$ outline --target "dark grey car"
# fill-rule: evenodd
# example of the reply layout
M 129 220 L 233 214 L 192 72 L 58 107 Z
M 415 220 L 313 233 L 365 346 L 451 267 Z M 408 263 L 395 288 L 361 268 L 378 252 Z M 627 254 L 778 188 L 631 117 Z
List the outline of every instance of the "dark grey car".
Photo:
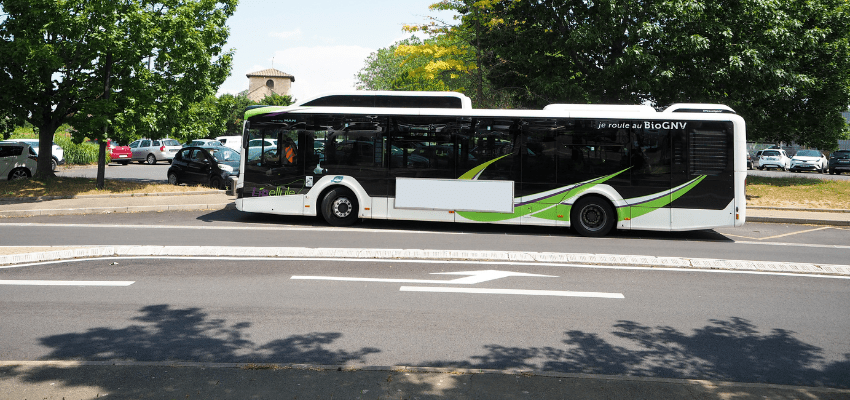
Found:
M 843 172 L 850 172 L 850 150 L 839 150 L 831 153 L 828 162 L 828 170 L 830 174 L 839 174 Z

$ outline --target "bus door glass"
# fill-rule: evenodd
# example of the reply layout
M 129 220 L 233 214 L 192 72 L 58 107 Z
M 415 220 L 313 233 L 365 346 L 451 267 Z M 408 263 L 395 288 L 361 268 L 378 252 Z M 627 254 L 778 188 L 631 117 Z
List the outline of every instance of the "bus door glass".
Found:
M 278 195 L 305 194 L 309 189 L 306 185 L 304 170 L 305 160 L 302 153 L 299 149 L 303 147 L 304 133 L 299 135 L 299 131 L 303 131 L 305 123 L 253 123 L 252 128 L 247 133 L 247 141 L 248 147 L 243 149 L 241 156 L 245 158 L 244 189 L 245 197 L 250 197 L 265 193 L 265 196 Z
M 630 152 L 632 189 L 626 198 L 629 203 L 632 223 L 642 228 L 663 229 L 670 229 L 671 222 L 670 204 L 672 200 L 672 196 L 669 191 L 672 186 L 672 167 L 674 156 L 674 151 L 672 145 L 670 124 L 652 121 L 646 122 L 634 121 L 642 127 L 632 130 Z
M 556 138 L 565 132 L 564 120 L 554 119 L 525 119 L 522 124 L 522 143 L 524 147 L 520 154 L 522 164 L 521 171 L 521 185 L 516 188 L 518 196 L 534 195 L 558 188 L 556 150 Z M 559 203 L 559 199 L 552 197 L 546 197 L 540 201 L 547 203 Z
M 453 117 L 407 116 L 391 117 L 389 145 L 387 161 L 391 178 L 389 182 L 389 192 L 391 196 L 395 196 L 395 177 L 416 178 L 456 179 L 456 156 L 457 152 L 453 137 L 458 129 L 457 119 Z
M 521 180 L 521 158 L 520 154 L 521 140 L 521 122 L 519 118 L 514 119 L 490 118 L 475 118 L 472 122 L 472 135 L 473 147 L 470 153 L 478 166 L 494 160 L 495 161 L 477 174 L 471 179 L 488 180 L 499 180 L 512 181 L 516 182 L 515 191 L 520 190 L 519 184 Z M 466 174 L 469 170 L 457 171 L 461 175 Z
M 387 196 L 387 173 L 384 163 L 384 149 L 386 141 L 386 117 L 349 115 L 325 116 L 317 116 L 321 121 L 317 122 L 326 129 L 326 137 L 324 141 L 324 150 L 322 166 L 324 170 L 324 175 L 339 176 L 352 176 L 370 196 Z

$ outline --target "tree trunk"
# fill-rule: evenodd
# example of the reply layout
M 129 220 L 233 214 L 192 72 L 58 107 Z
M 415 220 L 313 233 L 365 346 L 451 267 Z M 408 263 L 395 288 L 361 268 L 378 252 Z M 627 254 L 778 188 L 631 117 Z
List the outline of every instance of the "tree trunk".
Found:
M 103 190 L 105 186 L 105 153 L 107 144 L 108 122 L 104 126 L 104 130 L 103 139 L 99 142 L 98 163 L 98 168 L 96 184 L 96 189 Z M 110 82 L 113 57 L 111 53 L 108 53 L 106 57 L 105 64 L 104 100 L 109 101 L 110 95 Z
M 49 125 L 36 127 L 39 134 L 39 145 L 37 166 L 34 178 L 39 179 L 45 179 L 54 178 L 55 175 L 52 169 L 52 160 L 53 156 L 52 151 L 53 140 L 57 127 Z

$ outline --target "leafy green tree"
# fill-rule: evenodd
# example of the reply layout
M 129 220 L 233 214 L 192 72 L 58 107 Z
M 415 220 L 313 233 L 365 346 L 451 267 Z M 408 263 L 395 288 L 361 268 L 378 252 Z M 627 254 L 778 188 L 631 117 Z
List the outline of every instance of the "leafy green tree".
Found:
M 436 29 L 437 24 L 422 26 L 409 26 L 404 29 L 410 32 L 423 31 L 430 35 L 430 39 L 422 40 L 414 36 L 372 53 L 365 61 L 365 65 L 356 76 L 358 80 L 356 87 L 361 90 L 446 91 L 454 91 L 464 93 L 482 108 L 513 108 L 508 96 L 496 90 L 486 81 L 481 81 L 475 61 L 475 50 L 465 41 L 442 30 Z
M 48 157 L 39 157 L 38 176 L 51 176 L 49 152 L 54 133 L 61 124 L 70 123 L 76 130 L 73 138 L 79 142 L 85 137 L 97 139 L 102 143 L 108 134 L 123 142 L 142 136 L 155 138 L 170 136 L 181 139 L 200 135 L 211 126 L 205 117 L 215 110 L 209 99 L 229 74 L 232 54 L 221 49 L 229 34 L 225 22 L 234 11 L 237 0 L 0 0 L 0 7 L 6 16 L 0 23 L 0 88 L 0 117 L 8 117 L 6 127 L 29 121 L 39 134 L 41 148 Z
M 497 89 L 510 91 L 523 106 L 536 108 L 554 102 L 585 103 L 653 103 L 661 107 L 676 102 L 708 102 L 729 104 L 747 120 L 750 139 L 794 142 L 824 149 L 835 148 L 837 138 L 845 132 L 846 125 L 840 115 L 850 103 L 850 5 L 844 0 L 771 1 L 753 0 L 686 0 L 621 2 L 614 0 L 514 0 L 444 0 L 431 8 L 457 11 L 460 22 L 443 30 L 468 38 L 479 54 L 479 66 Z
M 274 93 L 270 93 L 272 94 L 266 95 L 261 101 L 260 99 L 259 104 L 265 105 L 278 106 L 288 106 L 294 103 L 295 100 L 289 95 L 281 95 Z
M 243 92 L 236 95 L 228 94 L 221 95 L 218 99 L 218 109 L 219 131 L 209 137 L 231 135 L 241 135 L 243 126 L 245 110 L 250 106 L 258 104 L 247 97 L 246 92 Z
M 359 90 L 396 90 L 395 83 L 397 80 L 408 72 L 424 64 L 421 60 L 408 60 L 408 55 L 398 54 L 395 51 L 401 46 L 414 46 L 422 44 L 422 41 L 413 35 L 412 37 L 401 40 L 386 48 L 382 48 L 370 54 L 365 61 L 365 65 L 355 76 L 357 80 L 355 86 Z

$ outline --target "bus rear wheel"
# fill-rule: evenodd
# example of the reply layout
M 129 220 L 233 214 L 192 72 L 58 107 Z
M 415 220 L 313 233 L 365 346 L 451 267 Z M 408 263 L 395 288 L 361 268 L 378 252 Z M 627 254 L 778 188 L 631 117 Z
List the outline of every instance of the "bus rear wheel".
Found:
M 325 220 L 332 226 L 346 226 L 354 224 L 358 220 L 359 207 L 356 196 L 349 189 L 340 187 L 328 192 L 322 200 L 322 214 Z
M 617 217 L 614 208 L 605 200 L 599 197 L 593 196 L 588 196 L 580 199 L 572 206 L 571 219 L 571 224 L 578 233 L 583 236 L 594 237 L 599 237 L 607 235 L 614 227 Z

